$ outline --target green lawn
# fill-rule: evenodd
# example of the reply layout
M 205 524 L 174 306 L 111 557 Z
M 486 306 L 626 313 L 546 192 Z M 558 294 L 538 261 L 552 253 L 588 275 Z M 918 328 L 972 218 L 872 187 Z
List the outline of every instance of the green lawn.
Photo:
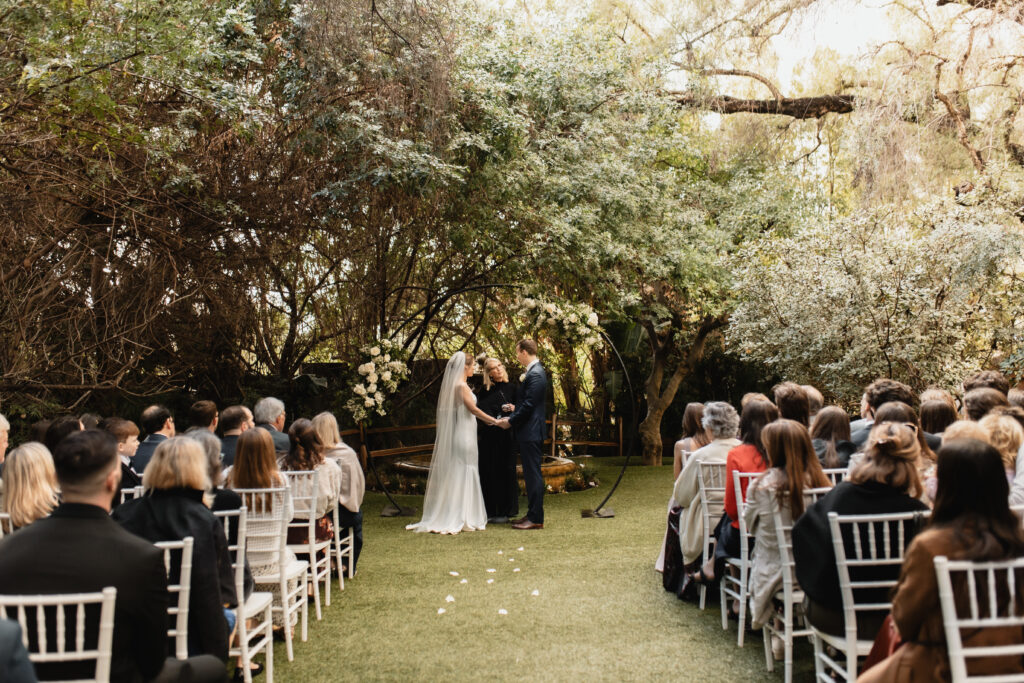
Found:
M 664 533 L 665 506 L 671 489 L 671 468 L 631 467 L 609 505 L 617 514 L 612 519 L 583 519 L 579 510 L 596 506 L 616 477 L 615 461 L 603 460 L 599 466 L 602 486 L 590 491 L 546 496 L 544 530 L 516 531 L 505 525 L 453 536 L 411 533 L 403 528 L 411 518 L 381 518 L 378 514 L 387 501 L 382 495 L 368 494 L 364 504 L 364 547 L 358 573 L 334 599 L 321 622 L 316 622 L 311 605 L 309 643 L 296 642 L 296 661 L 288 664 L 282 643 L 275 649 L 275 674 L 280 681 L 403 680 L 654 680 L 743 681 L 774 678 L 765 671 L 760 634 L 750 634 L 743 650 L 735 647 L 735 623 L 723 633 L 716 598 L 704 613 L 664 591 L 653 565 Z M 799 648 L 796 680 L 810 679 L 809 648 Z M 421 497 L 399 497 L 401 504 L 420 507 Z

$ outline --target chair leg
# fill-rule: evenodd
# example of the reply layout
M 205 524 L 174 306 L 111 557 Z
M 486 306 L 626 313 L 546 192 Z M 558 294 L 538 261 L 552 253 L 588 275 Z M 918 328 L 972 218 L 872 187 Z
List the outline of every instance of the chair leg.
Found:
M 282 601 L 283 624 L 283 630 L 286 646 L 286 654 L 289 662 L 294 661 L 293 639 L 291 625 L 291 607 L 290 603 L 292 599 L 289 593 L 286 580 L 282 578 L 280 582 L 281 597 Z
M 742 648 L 744 644 L 746 613 L 747 604 L 746 575 L 747 573 L 745 568 L 741 568 L 741 577 L 738 620 L 738 634 L 737 645 Z
M 331 606 L 331 585 L 333 580 L 330 565 L 331 561 L 329 547 L 325 551 L 324 564 L 325 582 L 325 602 L 326 606 Z
M 306 594 L 305 579 L 302 592 L 303 601 L 302 604 L 302 627 L 301 638 L 304 643 L 308 640 L 308 610 L 309 602 Z
M 762 628 L 763 647 L 765 656 L 766 669 L 769 673 L 774 672 L 774 659 L 771 647 L 771 631 L 767 625 Z
M 720 591 L 720 607 L 722 630 L 728 630 L 728 612 L 727 608 L 728 602 L 726 592 L 726 580 L 723 576 L 719 583 Z
M 316 553 L 311 550 L 309 569 L 307 573 L 311 579 L 311 583 L 313 588 L 313 593 L 316 617 L 318 621 L 322 619 L 319 585 L 317 577 Z M 307 584 L 306 595 L 308 595 L 308 586 Z
M 824 667 L 823 654 L 823 641 L 815 634 L 813 637 L 814 652 L 815 674 L 816 681 L 822 681 L 827 679 Z
M 265 612 L 266 626 L 265 668 L 266 678 L 266 683 L 273 683 L 273 649 L 272 626 L 272 606 L 268 605 Z

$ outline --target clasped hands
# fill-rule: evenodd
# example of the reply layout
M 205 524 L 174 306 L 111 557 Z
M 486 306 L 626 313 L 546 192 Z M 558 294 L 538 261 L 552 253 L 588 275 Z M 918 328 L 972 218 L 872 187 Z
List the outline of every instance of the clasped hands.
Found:
M 506 430 L 512 428 L 508 418 L 501 418 L 496 421 L 494 425 Z

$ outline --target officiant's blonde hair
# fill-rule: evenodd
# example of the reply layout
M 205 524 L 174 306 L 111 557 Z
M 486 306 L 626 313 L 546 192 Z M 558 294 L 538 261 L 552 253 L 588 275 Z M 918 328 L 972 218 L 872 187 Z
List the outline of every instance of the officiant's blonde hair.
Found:
M 494 383 L 491 379 L 490 375 L 491 363 L 496 364 L 501 367 L 504 372 L 507 381 L 508 378 L 508 372 L 503 363 L 498 358 L 489 357 L 482 363 L 483 371 L 483 382 L 485 390 L 490 390 Z

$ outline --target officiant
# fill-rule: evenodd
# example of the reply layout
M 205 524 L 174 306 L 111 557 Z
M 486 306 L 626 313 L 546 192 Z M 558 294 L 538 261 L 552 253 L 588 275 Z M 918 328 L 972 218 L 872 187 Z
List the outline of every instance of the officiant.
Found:
M 478 432 L 479 469 L 481 486 L 489 524 L 507 523 L 519 514 L 519 489 L 516 470 L 515 442 L 511 431 L 479 423 Z M 508 415 L 502 407 L 515 401 L 515 389 L 510 383 L 506 368 L 501 361 L 495 358 L 487 358 L 483 363 L 483 387 L 478 397 L 477 407 L 489 415 L 498 418 Z

